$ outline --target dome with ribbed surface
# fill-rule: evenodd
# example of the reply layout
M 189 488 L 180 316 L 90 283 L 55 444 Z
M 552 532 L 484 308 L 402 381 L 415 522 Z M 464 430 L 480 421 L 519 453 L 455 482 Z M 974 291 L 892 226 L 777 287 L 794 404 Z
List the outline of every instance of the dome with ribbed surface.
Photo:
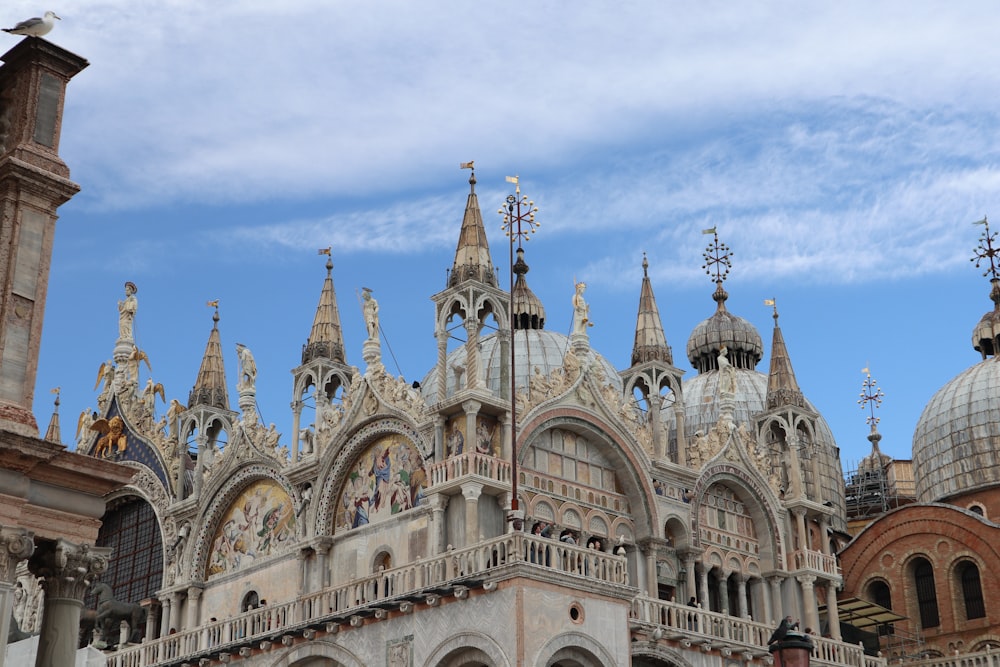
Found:
M 542 375 L 547 375 L 557 368 L 562 368 L 565 355 L 570 348 L 569 339 L 566 335 L 551 331 L 536 329 L 527 329 L 514 331 L 515 351 L 515 379 L 517 387 L 526 386 L 536 366 Z M 483 338 L 480 345 L 481 365 L 484 370 L 484 385 L 492 394 L 501 395 L 501 376 L 506 377 L 511 360 L 502 354 L 498 335 L 492 334 Z M 461 347 L 452 351 L 447 357 L 446 396 L 452 396 L 461 377 L 466 359 L 466 350 Z M 621 391 L 621 381 L 614 366 L 602 356 L 589 349 L 585 359 L 580 360 L 584 368 L 596 361 L 604 371 L 605 377 L 617 390 Z M 428 401 L 437 396 L 438 379 L 433 369 L 421 383 L 421 393 Z
M 763 349 L 761 336 L 757 330 L 750 322 L 727 311 L 724 303 L 728 297 L 720 281 L 713 296 L 718 305 L 715 314 L 697 325 L 688 339 L 687 348 L 687 356 L 693 367 L 702 373 L 717 369 L 719 352 L 724 345 L 728 348 L 728 359 L 736 369 L 754 369 L 762 357 Z
M 999 357 L 990 357 L 963 372 L 945 385 L 934 395 L 923 410 L 914 433 L 912 454 L 918 502 L 931 502 L 952 498 L 963 493 L 1000 484 L 1000 367 Z

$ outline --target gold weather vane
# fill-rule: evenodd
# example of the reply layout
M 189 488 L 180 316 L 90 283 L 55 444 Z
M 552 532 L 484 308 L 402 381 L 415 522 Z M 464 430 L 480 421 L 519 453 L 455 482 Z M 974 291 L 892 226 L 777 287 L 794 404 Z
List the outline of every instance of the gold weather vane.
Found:
M 213 307 L 216 309 L 218 309 L 220 301 L 219 299 L 209 301 L 205 304 L 209 307 Z
M 975 263 L 976 268 L 979 269 L 984 260 L 989 259 L 990 266 L 983 274 L 983 276 L 991 275 L 991 281 L 999 279 L 998 273 L 1000 269 L 997 265 L 998 250 L 993 245 L 996 239 L 996 232 L 991 234 L 989 229 L 987 217 L 985 215 L 982 220 L 971 223 L 975 225 L 983 225 L 985 228 L 980 238 L 979 244 L 974 251 L 974 256 L 969 260 Z
M 708 275 L 715 274 L 714 282 L 719 286 L 725 281 L 731 268 L 731 259 L 733 254 L 726 244 L 720 243 L 717 232 L 716 227 L 703 230 L 703 234 L 712 234 L 714 237 L 713 243 L 707 247 L 703 254 L 706 263 L 702 267 Z
M 875 416 L 875 409 L 880 407 L 884 394 L 880 388 L 878 388 L 877 383 L 871 376 L 869 368 L 865 367 L 862 371 L 866 376 L 860 395 L 860 399 L 857 402 L 863 411 L 867 406 L 870 415 L 866 419 L 866 423 L 874 428 L 879 423 L 880 419 Z
M 471 160 L 467 162 L 461 162 L 460 165 L 460 169 L 467 169 L 474 170 L 474 160 Z
M 327 246 L 329 247 L 318 249 L 317 254 L 320 255 L 325 255 L 329 257 L 331 256 L 332 250 L 332 246 Z

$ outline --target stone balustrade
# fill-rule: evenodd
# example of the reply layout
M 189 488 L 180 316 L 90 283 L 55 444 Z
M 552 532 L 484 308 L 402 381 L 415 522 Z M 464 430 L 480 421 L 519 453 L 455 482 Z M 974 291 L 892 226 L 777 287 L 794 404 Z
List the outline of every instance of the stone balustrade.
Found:
M 811 570 L 815 572 L 819 572 L 829 576 L 841 577 L 841 570 L 837 563 L 836 557 L 811 550 L 798 550 L 791 553 L 793 570 Z
M 511 469 L 510 462 L 490 455 L 482 454 L 473 451 L 450 457 L 430 466 L 429 473 L 431 487 L 460 479 L 472 475 L 481 477 L 498 482 L 509 484 L 511 479 Z
M 627 562 L 625 557 L 567 544 L 552 539 L 520 533 L 511 533 L 433 557 L 334 586 L 287 603 L 261 607 L 225 620 L 203 624 L 198 627 L 120 650 L 108 656 L 108 667 L 151 667 L 215 654 L 221 651 L 235 652 L 242 646 L 254 645 L 325 623 L 340 623 L 354 615 L 370 615 L 382 605 L 401 602 L 420 597 L 430 589 L 437 591 L 446 587 L 460 585 L 464 580 L 498 574 L 500 568 L 527 566 L 622 586 L 628 586 Z

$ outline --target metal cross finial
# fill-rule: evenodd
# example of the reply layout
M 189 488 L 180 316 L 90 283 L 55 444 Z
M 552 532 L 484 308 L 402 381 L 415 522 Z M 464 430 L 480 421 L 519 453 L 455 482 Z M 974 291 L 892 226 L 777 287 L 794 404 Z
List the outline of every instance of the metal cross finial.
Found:
M 703 254 L 706 261 L 702 268 L 706 270 L 706 274 L 711 276 L 714 272 L 714 282 L 719 285 L 725 280 L 731 267 L 731 259 L 733 254 L 726 244 L 720 242 L 716 228 L 713 227 L 708 229 L 703 230 L 703 234 L 712 234 L 714 238 L 713 243 L 707 247 Z
M 866 378 L 862 386 L 862 390 L 858 404 L 864 410 L 867 406 L 870 414 L 866 421 L 869 426 L 874 426 L 878 424 L 880 419 L 875 416 L 875 409 L 880 407 L 884 394 L 881 389 L 877 387 L 877 383 L 871 376 L 869 368 L 866 367 L 861 371 L 866 374 Z
M 974 257 L 970 258 L 977 268 L 981 268 L 981 265 L 988 257 L 990 265 L 989 269 L 984 272 L 983 276 L 991 275 L 991 280 L 998 280 L 1000 269 L 997 264 L 998 249 L 993 245 L 997 235 L 995 232 L 991 234 L 989 229 L 987 217 L 985 215 L 982 220 L 972 223 L 978 225 L 984 225 L 984 230 L 980 238 L 978 247 L 974 250 Z
M 530 240 L 530 235 L 534 233 L 541 224 L 534 220 L 538 209 L 526 195 L 521 195 L 518 176 L 506 176 L 507 182 L 515 184 L 515 193 L 506 197 L 504 206 L 497 210 L 503 217 L 502 228 L 506 236 L 510 238 L 512 244 L 516 238 L 518 248 L 522 248 L 522 240 L 526 241 Z

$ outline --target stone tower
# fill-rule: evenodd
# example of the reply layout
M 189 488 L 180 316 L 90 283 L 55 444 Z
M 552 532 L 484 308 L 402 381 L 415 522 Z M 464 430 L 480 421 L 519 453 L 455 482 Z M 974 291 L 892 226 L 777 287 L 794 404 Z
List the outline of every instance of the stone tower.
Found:
M 54 235 L 57 209 L 79 191 L 80 187 L 69 179 L 69 170 L 58 154 L 66 83 L 89 64 L 85 60 L 38 37 L 23 40 L 1 57 L 4 63 L 0 69 L 0 429 L 38 437 L 38 426 L 31 412 Z

